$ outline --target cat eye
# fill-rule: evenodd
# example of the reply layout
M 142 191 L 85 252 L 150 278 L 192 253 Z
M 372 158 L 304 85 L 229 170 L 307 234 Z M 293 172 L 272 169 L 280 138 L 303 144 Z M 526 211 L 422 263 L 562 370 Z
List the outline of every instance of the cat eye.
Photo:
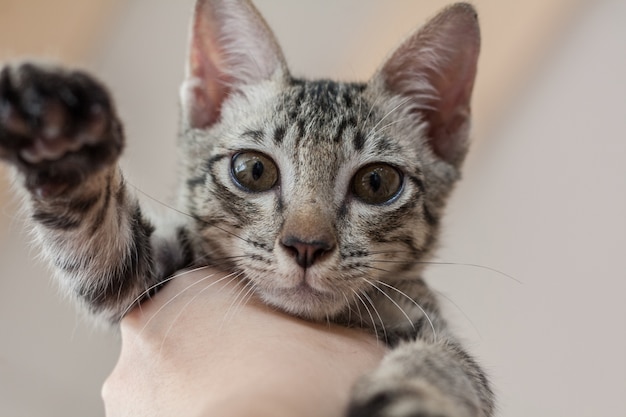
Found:
M 278 180 L 278 169 L 276 165 L 270 158 L 259 152 L 246 151 L 236 154 L 232 159 L 231 166 L 231 170 L 234 181 L 244 190 L 252 192 L 261 192 L 269 190 L 275 186 Z
M 401 172 L 393 166 L 382 163 L 374 163 L 363 167 L 359 169 L 353 178 L 352 183 L 352 192 L 361 200 L 369 204 L 383 204 L 391 201 L 400 193 L 402 186 L 403 178 Z

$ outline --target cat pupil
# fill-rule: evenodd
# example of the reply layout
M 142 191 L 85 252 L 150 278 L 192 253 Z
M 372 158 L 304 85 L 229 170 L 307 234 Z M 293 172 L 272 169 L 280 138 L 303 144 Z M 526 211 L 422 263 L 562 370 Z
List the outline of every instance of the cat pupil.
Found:
M 262 162 L 257 160 L 254 164 L 252 168 L 252 176 L 255 181 L 259 180 L 263 174 L 264 170 L 264 166 Z
M 381 178 L 378 172 L 374 171 L 370 174 L 369 183 L 371 188 L 374 193 L 378 192 L 380 188 L 381 184 Z

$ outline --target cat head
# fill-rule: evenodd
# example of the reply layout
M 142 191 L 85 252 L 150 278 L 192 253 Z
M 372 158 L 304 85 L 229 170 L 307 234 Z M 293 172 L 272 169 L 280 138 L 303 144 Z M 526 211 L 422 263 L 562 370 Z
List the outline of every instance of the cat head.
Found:
M 384 62 L 367 83 L 347 83 L 324 80 L 302 80 L 291 76 L 280 48 L 271 31 L 250 1 L 198 0 L 191 31 L 186 80 L 181 89 L 182 112 L 181 143 L 185 184 L 182 193 L 182 207 L 196 219 L 196 243 L 202 247 L 211 263 L 237 270 L 263 300 L 291 313 L 314 319 L 331 318 L 345 311 L 357 299 L 374 291 L 375 285 L 418 276 L 422 263 L 433 251 L 444 203 L 456 180 L 467 149 L 470 118 L 470 102 L 479 51 L 480 37 L 476 14 L 471 5 L 452 4 L 406 39 Z

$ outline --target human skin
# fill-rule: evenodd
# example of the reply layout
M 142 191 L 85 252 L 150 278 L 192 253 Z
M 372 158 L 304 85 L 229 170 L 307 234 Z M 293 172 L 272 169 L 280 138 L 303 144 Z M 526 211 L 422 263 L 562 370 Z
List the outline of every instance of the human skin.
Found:
M 207 269 L 181 274 L 162 289 L 157 295 L 129 313 L 121 322 L 122 347 L 118 363 L 104 385 L 102 393 L 107 417 L 138 416 L 165 416 L 278 417 L 341 416 L 347 404 L 350 388 L 357 378 L 378 365 L 386 348 L 371 335 L 357 329 L 349 329 L 331 324 L 311 323 L 282 313 L 260 303 L 239 283 L 222 273 Z

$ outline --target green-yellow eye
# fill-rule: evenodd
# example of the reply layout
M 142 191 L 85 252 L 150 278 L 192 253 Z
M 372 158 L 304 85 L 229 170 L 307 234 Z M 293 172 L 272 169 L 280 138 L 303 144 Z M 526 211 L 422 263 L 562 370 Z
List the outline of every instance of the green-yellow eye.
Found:
M 237 154 L 232 158 L 231 165 L 231 170 L 234 181 L 242 188 L 247 191 L 254 192 L 261 192 L 269 190 L 275 186 L 278 181 L 278 169 L 275 163 L 268 157 L 261 153 L 252 151 L 245 151 Z
M 395 198 L 400 192 L 402 188 L 403 178 L 401 172 L 393 166 L 383 163 L 373 163 L 360 168 L 354 176 L 352 182 L 352 192 L 361 200 L 369 204 L 383 204 L 388 202 Z

